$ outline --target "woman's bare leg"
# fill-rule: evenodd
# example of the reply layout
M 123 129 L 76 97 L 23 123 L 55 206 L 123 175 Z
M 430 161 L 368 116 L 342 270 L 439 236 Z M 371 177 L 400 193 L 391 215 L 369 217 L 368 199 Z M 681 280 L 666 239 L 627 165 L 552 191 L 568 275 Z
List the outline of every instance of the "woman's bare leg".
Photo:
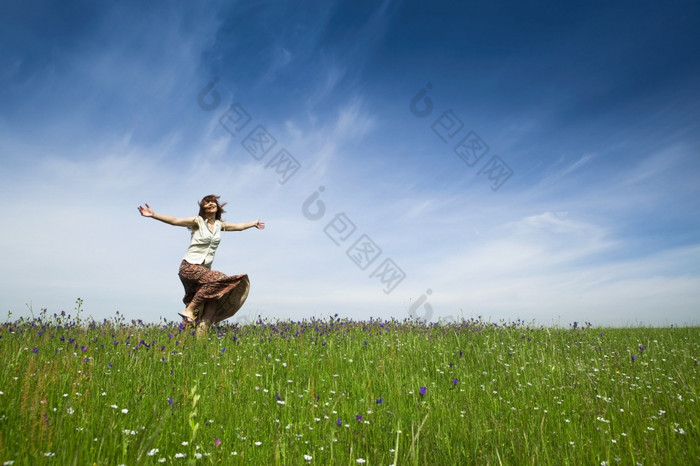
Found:
M 217 301 L 213 299 L 204 301 L 203 311 L 197 327 L 197 332 L 200 336 L 206 334 L 209 328 L 214 321 L 217 305 Z

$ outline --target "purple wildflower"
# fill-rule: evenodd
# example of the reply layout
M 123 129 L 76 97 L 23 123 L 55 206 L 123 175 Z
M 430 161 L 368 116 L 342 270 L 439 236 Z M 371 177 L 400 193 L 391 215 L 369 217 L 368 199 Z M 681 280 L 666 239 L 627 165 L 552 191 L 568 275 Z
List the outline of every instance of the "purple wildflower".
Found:
M 168 399 L 168 402 L 171 406 L 173 403 L 173 399 L 171 395 Z
M 362 416 L 360 415 L 356 415 L 356 419 L 358 422 L 362 422 L 363 420 Z
M 82 347 L 81 345 L 81 350 L 82 352 L 86 352 L 88 349 L 89 348 L 85 345 L 83 345 Z
M 34 354 L 38 354 L 38 349 L 37 347 L 33 347 L 32 351 L 33 351 Z
M 646 345 L 640 345 L 639 348 L 640 352 L 644 352 L 646 349 L 647 348 Z
M 635 355 L 631 355 L 631 360 L 632 362 L 636 361 L 637 357 Z
M 376 404 L 382 404 L 383 400 L 381 396 L 380 399 L 379 397 L 376 401 Z
M 214 442 L 214 444 L 216 447 L 220 446 L 221 442 L 220 438 L 216 438 Z
M 426 393 L 427 391 L 427 387 L 423 386 L 421 386 L 419 390 L 419 393 L 422 398 Z
M 340 426 L 342 425 L 342 421 L 341 418 L 337 418 L 336 423 L 339 427 Z
M 452 381 L 453 386 L 456 386 L 458 383 L 458 378 L 454 378 Z

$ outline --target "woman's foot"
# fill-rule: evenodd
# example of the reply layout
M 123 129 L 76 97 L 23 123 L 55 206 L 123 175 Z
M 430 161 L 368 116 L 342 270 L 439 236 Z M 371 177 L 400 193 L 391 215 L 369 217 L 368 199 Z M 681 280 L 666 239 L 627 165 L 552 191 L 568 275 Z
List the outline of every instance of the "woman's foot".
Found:
M 177 314 L 183 319 L 183 323 L 187 324 L 192 323 L 194 323 L 195 319 L 195 318 L 192 312 L 187 309 Z
M 194 323 L 197 319 L 199 304 L 191 301 L 183 311 L 177 314 L 183 319 L 183 323 L 186 324 Z

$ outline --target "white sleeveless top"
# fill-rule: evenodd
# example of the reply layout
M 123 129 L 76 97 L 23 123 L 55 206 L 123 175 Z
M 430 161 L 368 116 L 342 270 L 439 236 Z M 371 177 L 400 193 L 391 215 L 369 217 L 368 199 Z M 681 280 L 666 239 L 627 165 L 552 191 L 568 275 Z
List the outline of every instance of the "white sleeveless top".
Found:
M 186 254 L 183 259 L 191 264 L 201 264 L 207 268 L 211 268 L 215 253 L 220 241 L 220 233 L 223 226 L 222 222 L 218 220 L 215 221 L 213 232 L 209 230 L 207 223 L 201 216 L 196 216 L 195 220 L 198 226 L 197 230 L 191 230 L 191 242 Z

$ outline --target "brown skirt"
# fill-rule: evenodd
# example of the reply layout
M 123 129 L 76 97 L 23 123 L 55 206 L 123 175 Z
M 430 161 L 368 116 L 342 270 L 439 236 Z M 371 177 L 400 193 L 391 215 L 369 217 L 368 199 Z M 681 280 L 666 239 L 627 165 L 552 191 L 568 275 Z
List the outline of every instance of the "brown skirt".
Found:
M 185 290 L 183 301 L 186 306 L 193 302 L 197 304 L 213 299 L 218 303 L 214 316 L 213 323 L 218 323 L 234 315 L 243 305 L 249 292 L 250 284 L 247 274 L 228 276 L 221 272 L 211 270 L 202 265 L 192 264 L 182 260 L 179 270 L 179 276 Z

